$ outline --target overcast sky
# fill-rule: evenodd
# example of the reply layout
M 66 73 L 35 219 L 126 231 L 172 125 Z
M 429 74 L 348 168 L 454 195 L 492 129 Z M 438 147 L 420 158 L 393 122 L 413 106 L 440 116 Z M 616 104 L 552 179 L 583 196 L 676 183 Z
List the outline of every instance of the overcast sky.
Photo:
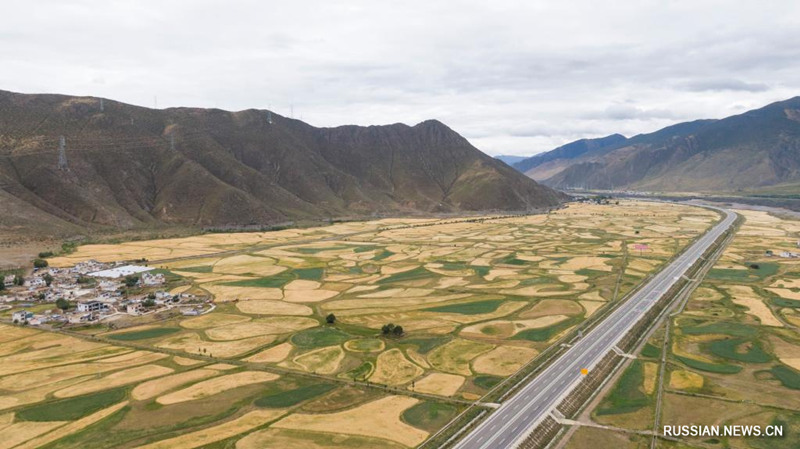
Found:
M 231 110 L 261 108 L 292 116 L 316 125 L 415 123 L 431 118 L 440 119 L 489 154 L 531 155 L 583 137 L 597 137 L 617 132 L 630 136 L 686 120 L 723 117 L 800 94 L 800 2 L 794 1 L 584 1 L 342 1 L 328 0 L 314 1 L 150 1 L 0 0 L 0 89 L 30 93 L 46 92 L 100 96 L 151 107 L 187 106 L 216 107 Z

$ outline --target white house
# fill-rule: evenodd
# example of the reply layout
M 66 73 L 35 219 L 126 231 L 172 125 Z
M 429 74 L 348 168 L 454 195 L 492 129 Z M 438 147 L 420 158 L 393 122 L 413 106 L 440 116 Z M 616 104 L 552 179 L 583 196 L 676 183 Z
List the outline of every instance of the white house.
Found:
M 130 315 L 139 315 L 144 311 L 143 307 L 141 303 L 130 303 L 132 304 L 128 304 L 126 308 L 126 312 Z
M 14 285 L 15 275 L 11 274 L 12 275 L 8 275 L 4 276 L 3 281 L 5 287 L 11 287 Z
M 12 322 L 15 323 L 24 323 L 28 321 L 29 319 L 33 318 L 33 313 L 30 312 L 25 310 L 21 310 L 23 311 L 17 311 L 12 314 Z
M 87 312 L 95 312 L 104 310 L 108 308 L 108 305 L 96 300 L 87 301 L 78 303 L 77 308 L 78 312 L 86 313 Z
M 44 279 L 42 278 L 36 277 L 26 279 L 24 284 L 26 287 L 33 288 L 38 288 L 45 287 L 46 283 Z
M 164 275 L 160 273 L 156 274 L 144 273 L 141 278 L 142 283 L 146 286 L 156 286 L 165 284 L 165 279 Z

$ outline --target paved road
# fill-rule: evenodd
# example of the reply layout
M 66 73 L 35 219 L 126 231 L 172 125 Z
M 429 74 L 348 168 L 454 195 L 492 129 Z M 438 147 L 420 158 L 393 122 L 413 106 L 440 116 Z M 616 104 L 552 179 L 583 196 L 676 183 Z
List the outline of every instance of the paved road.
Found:
M 582 378 L 580 371 L 584 368 L 591 370 L 647 312 L 685 273 L 724 231 L 728 229 L 735 220 L 736 214 L 723 209 L 714 208 L 724 213 L 725 218 L 699 239 L 610 315 L 500 407 L 456 445 L 456 449 L 512 448 L 522 442 L 533 428 L 543 421 L 554 408 L 575 388 Z

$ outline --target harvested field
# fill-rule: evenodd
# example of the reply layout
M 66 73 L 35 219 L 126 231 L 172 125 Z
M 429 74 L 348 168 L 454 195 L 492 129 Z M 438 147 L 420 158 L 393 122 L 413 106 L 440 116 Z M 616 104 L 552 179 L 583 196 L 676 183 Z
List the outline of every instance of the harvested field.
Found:
M 525 319 L 553 315 L 576 315 L 583 312 L 583 308 L 575 301 L 563 300 L 554 300 L 544 299 L 535 304 L 533 307 L 519 314 L 519 318 Z
M 200 399 L 205 397 L 212 396 L 231 389 L 246 385 L 272 381 L 278 379 L 278 375 L 261 371 L 246 371 L 237 373 L 225 375 L 199 382 L 188 387 L 159 397 L 155 400 L 162 405 L 167 405 Z
M 378 356 L 375 370 L 369 379 L 374 383 L 395 386 L 405 384 L 418 377 L 423 374 L 424 370 L 415 364 L 409 361 L 400 350 L 395 348 L 382 353 Z
M 332 346 L 314 350 L 300 355 L 296 357 L 292 360 L 294 364 L 299 365 L 305 371 L 317 374 L 332 374 L 336 372 L 345 355 L 343 349 L 339 346 Z
M 387 449 L 399 449 L 405 446 L 386 440 L 357 436 L 292 430 L 269 428 L 254 432 L 236 442 L 236 449 L 259 449 L 270 447 L 285 449 L 343 449 L 381 447 Z
M 220 341 L 240 340 L 245 339 L 254 335 L 267 335 L 267 336 L 284 334 L 298 331 L 318 326 L 319 322 L 315 319 L 298 317 L 272 317 L 270 318 L 259 318 L 248 322 L 212 328 L 205 331 L 205 333 L 210 339 Z
M 184 372 L 164 377 L 139 384 L 132 390 L 131 395 L 132 399 L 141 400 L 150 399 L 184 384 L 208 378 L 220 373 L 211 369 L 197 369 L 190 371 Z
M 438 347 L 429 353 L 427 357 L 428 361 L 432 367 L 440 371 L 467 376 L 471 376 L 470 362 L 476 357 L 493 349 L 493 345 L 461 339 L 455 339 L 448 343 Z
M 313 315 L 313 311 L 310 307 L 298 304 L 293 304 L 281 301 L 265 300 L 247 300 L 245 301 L 239 301 L 236 305 L 241 312 L 249 314 L 272 315 L 285 315 L 308 316 Z
M 729 285 L 724 287 L 729 293 L 733 302 L 739 305 L 746 307 L 750 313 L 758 319 L 762 325 L 782 327 L 784 325 L 774 315 L 769 308 L 763 301 L 761 297 L 754 291 L 752 287 L 737 285 Z
M 251 351 L 259 347 L 267 345 L 271 343 L 275 340 L 274 336 L 270 335 L 247 338 L 231 341 L 204 341 L 196 333 L 190 333 L 167 338 L 155 344 L 157 347 L 180 350 L 188 353 L 210 355 L 225 358 L 235 357 Z M 228 334 L 222 333 L 223 336 Z
M 251 318 L 246 316 L 222 313 L 210 313 L 208 314 L 184 320 L 179 324 L 183 327 L 191 329 L 204 329 L 240 323 L 250 321 Z
M 0 447 L 5 448 L 12 448 L 61 426 L 65 425 L 67 422 L 59 421 L 53 421 L 51 422 L 18 422 L 4 427 L 0 427 Z
M 465 378 L 463 376 L 441 373 L 432 373 L 414 383 L 413 391 L 444 396 L 453 396 L 465 382 Z
M 201 360 L 192 359 L 178 356 L 174 356 L 172 360 L 177 364 L 183 366 L 193 366 L 199 364 L 204 362 Z
M 498 346 L 492 350 L 476 358 L 472 364 L 472 368 L 476 373 L 489 374 L 500 376 L 508 376 L 516 372 L 524 365 L 538 355 L 538 351 L 530 348 L 514 346 Z
M 144 365 L 116 372 L 99 379 L 87 381 L 55 392 L 54 396 L 60 398 L 71 397 L 99 391 L 133 383 L 144 380 L 162 376 L 172 373 L 174 370 L 158 365 Z
M 769 339 L 775 354 L 783 364 L 791 367 L 796 370 L 800 371 L 800 345 L 791 343 L 779 337 L 773 337 Z
M 247 361 L 257 363 L 275 363 L 280 362 L 286 359 L 293 349 L 293 346 L 289 343 L 282 343 L 278 345 L 262 351 L 245 359 Z
M 221 424 L 193 432 L 188 433 L 172 438 L 160 441 L 140 447 L 140 449 L 191 449 L 201 447 L 245 433 L 251 430 L 262 426 L 283 416 L 287 412 L 279 409 L 262 409 L 249 412 L 242 416 Z
M 705 379 L 699 374 L 685 370 L 675 370 L 670 373 L 669 380 L 669 388 L 680 390 L 689 390 L 702 388 Z
M 426 439 L 429 433 L 406 424 L 401 421 L 400 416 L 404 411 L 418 403 L 417 399 L 400 396 L 389 396 L 343 412 L 324 414 L 293 414 L 275 423 L 271 427 L 278 428 L 317 431 L 335 434 L 345 434 L 365 436 L 379 438 L 396 442 L 408 447 L 416 446 Z

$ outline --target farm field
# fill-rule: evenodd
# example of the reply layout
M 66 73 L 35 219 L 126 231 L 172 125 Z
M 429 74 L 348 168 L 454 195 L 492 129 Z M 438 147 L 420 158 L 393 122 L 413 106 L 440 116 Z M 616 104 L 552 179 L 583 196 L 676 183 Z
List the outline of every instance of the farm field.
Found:
M 800 286 L 799 259 L 780 257 L 782 251 L 796 252 L 800 228 L 800 220 L 775 216 L 762 211 L 738 210 L 745 220 L 732 242 L 688 301 L 684 310 L 671 321 L 669 340 L 665 348 L 664 328 L 657 330 L 638 359 L 629 365 L 591 414 L 591 419 L 600 424 L 632 430 L 653 430 L 656 399 L 660 387 L 663 400 L 659 425 L 712 424 L 783 425 L 786 438 L 688 438 L 679 443 L 660 440 L 656 447 L 753 448 L 800 448 L 800 319 L 800 301 L 795 300 Z M 629 447 L 649 447 L 650 438 L 630 440 L 625 432 L 597 429 L 580 429 L 564 446 L 570 448 L 599 447 L 587 441 L 588 433 L 612 441 L 629 441 Z M 666 349 L 667 354 L 664 378 L 659 378 L 661 353 Z
M 627 201 L 614 205 L 572 204 L 551 214 L 501 218 L 389 220 L 338 224 L 322 228 L 261 233 L 215 234 L 179 239 L 82 246 L 75 253 L 51 261 L 64 267 L 87 259 L 120 260 L 146 257 L 181 280 L 185 288 L 214 297 L 214 311 L 197 317 L 173 317 L 139 326 L 112 329 L 97 326 L 85 331 L 97 341 L 14 327 L 0 337 L 0 411 L 8 425 L 0 424 L 0 435 L 25 435 L 28 447 L 226 447 L 249 448 L 274 444 L 284 447 L 415 447 L 470 403 L 486 394 L 499 380 L 514 373 L 575 326 L 625 294 L 719 218 L 715 212 L 689 206 Z M 47 412 L 59 400 L 75 413 L 55 417 Z M 403 333 L 381 332 L 390 323 Z

